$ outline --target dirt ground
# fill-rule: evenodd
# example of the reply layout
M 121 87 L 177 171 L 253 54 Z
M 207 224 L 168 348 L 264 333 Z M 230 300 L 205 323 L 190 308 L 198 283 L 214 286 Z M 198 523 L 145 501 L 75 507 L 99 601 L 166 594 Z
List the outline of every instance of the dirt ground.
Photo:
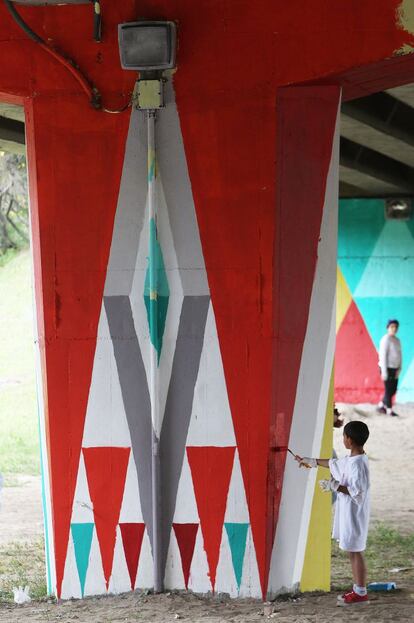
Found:
M 0 502 L 0 546 L 10 542 L 19 542 L 32 541 L 43 534 L 43 521 L 41 497 L 41 482 L 40 477 L 32 476 L 14 476 L 12 480 L 15 485 L 11 487 L 7 486 L 2 490 Z
M 58 605 L 46 603 L 18 607 L 10 606 L 0 606 L 0 622 L 9 623 L 44 622 L 75 623 L 168 623 L 180 620 L 195 623 L 250 623 L 271 620 L 287 623 L 324 623 L 356 621 L 360 622 L 369 621 L 377 623 L 394 622 L 408 623 L 414 619 L 414 594 L 404 591 L 400 593 L 382 595 L 371 600 L 370 605 L 353 608 L 337 608 L 335 595 L 306 595 L 295 600 L 276 602 L 274 606 L 274 613 L 269 616 L 263 614 L 263 604 L 253 600 L 201 599 L 191 594 L 156 595 L 130 594 L 63 603 Z
M 87 599 L 56 604 L 51 600 L 31 603 L 22 607 L 0 602 L 0 623 L 33 623 L 37 622 L 82 623 L 130 623 L 134 622 L 167 623 L 177 620 L 190 621 L 194 623 L 248 623 L 270 619 L 287 623 L 330 623 L 334 617 L 337 623 L 344 621 L 405 622 L 414 621 L 414 575 L 410 572 L 383 578 L 396 581 L 401 590 L 388 594 L 374 594 L 370 606 L 351 608 L 337 608 L 336 593 L 302 595 L 294 599 L 275 601 L 274 613 L 269 616 L 263 612 L 263 603 L 251 600 L 231 600 L 221 597 L 203 599 L 191 594 L 175 593 L 154 596 L 141 593 Z M 371 432 L 367 450 L 371 465 L 372 491 L 372 520 L 384 522 L 407 534 L 414 531 L 414 490 L 411 466 L 414 455 L 414 406 L 398 406 L 399 418 L 377 415 L 371 405 L 359 405 L 356 409 L 340 405 L 346 419 L 361 419 L 367 422 Z M 40 495 L 40 479 L 22 476 L 16 486 L 3 489 L 0 517 L 0 543 L 30 541 L 42 534 L 42 517 Z M 342 429 L 334 430 L 334 445 L 339 455 L 344 453 L 342 442 Z M 414 553 L 408 563 L 414 566 Z M 337 564 L 335 556 L 332 564 Z

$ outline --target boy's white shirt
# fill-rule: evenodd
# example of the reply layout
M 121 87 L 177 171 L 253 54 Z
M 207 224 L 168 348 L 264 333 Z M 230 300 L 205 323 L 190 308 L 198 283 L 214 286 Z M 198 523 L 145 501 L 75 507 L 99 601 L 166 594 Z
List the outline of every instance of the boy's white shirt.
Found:
M 354 456 L 349 456 L 337 459 L 329 459 L 329 467 L 333 478 L 348 488 L 349 494 L 338 493 L 336 503 L 333 531 L 333 538 L 339 541 L 339 547 L 346 551 L 358 552 L 365 550 L 368 532 L 370 509 L 370 484 L 368 460 L 366 454 Z
M 387 368 L 391 368 L 400 369 L 402 366 L 402 361 L 401 342 L 396 336 L 392 336 L 386 333 L 381 339 L 379 349 L 379 364 L 383 378 L 387 376 Z

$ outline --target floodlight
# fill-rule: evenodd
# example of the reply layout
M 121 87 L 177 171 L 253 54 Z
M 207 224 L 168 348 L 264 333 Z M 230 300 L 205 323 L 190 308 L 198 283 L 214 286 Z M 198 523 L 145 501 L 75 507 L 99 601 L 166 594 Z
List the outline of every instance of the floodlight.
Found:
M 139 71 L 160 71 L 175 68 L 176 42 L 176 26 L 174 22 L 170 21 L 140 21 L 138 22 L 124 23 L 118 25 L 118 35 L 121 64 L 124 69 Z
M 386 200 L 385 205 L 385 215 L 387 219 L 402 220 L 409 220 L 412 216 L 412 203 L 411 199 L 407 198 L 397 198 Z

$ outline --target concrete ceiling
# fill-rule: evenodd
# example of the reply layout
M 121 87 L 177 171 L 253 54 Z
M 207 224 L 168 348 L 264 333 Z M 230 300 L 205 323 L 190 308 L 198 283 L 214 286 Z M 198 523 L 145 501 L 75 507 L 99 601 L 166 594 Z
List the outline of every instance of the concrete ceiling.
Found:
M 340 179 L 340 197 L 373 197 L 414 196 L 414 84 L 410 84 L 342 104 L 341 125 Z

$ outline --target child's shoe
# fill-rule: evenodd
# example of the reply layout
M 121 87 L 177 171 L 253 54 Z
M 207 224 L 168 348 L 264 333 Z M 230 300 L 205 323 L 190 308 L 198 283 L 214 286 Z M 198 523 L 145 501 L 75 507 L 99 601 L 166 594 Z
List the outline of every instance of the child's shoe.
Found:
M 369 600 L 368 595 L 361 596 L 356 593 L 352 590 L 351 591 L 338 598 L 337 605 L 339 606 L 362 605 L 366 605 L 370 603 Z

